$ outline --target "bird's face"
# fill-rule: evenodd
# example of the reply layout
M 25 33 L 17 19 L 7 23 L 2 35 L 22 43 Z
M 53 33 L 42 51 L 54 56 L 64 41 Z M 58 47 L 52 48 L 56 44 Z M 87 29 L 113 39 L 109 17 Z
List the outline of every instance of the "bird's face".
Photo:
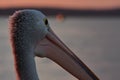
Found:
M 33 53 L 37 56 L 44 57 L 48 57 L 46 56 L 50 53 L 54 53 L 58 52 L 62 50 L 63 51 L 67 50 L 68 51 L 66 47 L 54 33 L 50 27 L 47 19 L 45 15 L 39 11 L 35 10 L 31 10 L 27 9 L 28 10 L 24 10 L 16 11 L 11 18 L 12 18 L 12 29 L 11 29 L 15 36 L 18 36 L 14 38 L 17 38 L 19 42 L 20 40 L 25 42 L 25 40 L 27 44 L 31 44 L 31 47 L 34 47 L 34 52 L 36 53 Z
M 58 64 L 69 72 L 77 78 L 83 80 L 91 80 L 90 76 L 87 73 L 84 69 L 85 65 L 81 62 L 69 48 L 56 36 L 50 27 L 47 19 L 46 16 L 39 11 L 35 10 L 19 10 L 21 11 L 17 11 L 11 18 L 11 30 L 12 38 L 14 39 L 14 43 L 15 42 L 22 43 L 21 42 L 26 45 L 29 45 L 29 47 L 33 47 L 34 55 L 40 57 L 45 57 L 49 58 Z M 83 67 L 79 65 L 83 65 L 84 67 Z M 18 44 L 16 43 L 17 45 L 18 47 Z M 21 44 L 20 45 L 21 47 Z
M 30 42 L 28 43 L 34 45 L 37 41 L 38 39 L 39 41 L 42 40 L 44 38 L 48 31 L 49 26 L 48 21 L 45 15 L 43 14 L 39 11 L 35 10 L 31 10 L 27 9 L 28 10 L 21 10 L 17 11 L 11 16 L 10 21 L 10 26 L 12 27 L 10 27 L 12 35 L 15 36 L 16 36 L 17 40 L 18 38 L 22 39 L 21 41 L 25 40 L 24 41 L 27 39 L 27 42 Z

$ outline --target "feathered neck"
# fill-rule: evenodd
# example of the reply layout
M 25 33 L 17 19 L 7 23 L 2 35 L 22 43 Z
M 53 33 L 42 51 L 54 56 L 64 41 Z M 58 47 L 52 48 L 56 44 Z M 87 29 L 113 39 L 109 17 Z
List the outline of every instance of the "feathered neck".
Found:
M 21 14 L 18 12 L 15 14 L 18 16 L 14 16 L 11 18 L 10 25 L 10 36 L 12 44 L 13 51 L 15 64 L 16 71 L 18 80 L 39 80 L 38 77 L 36 70 L 36 67 L 34 59 L 34 44 L 33 46 L 34 41 L 32 39 L 30 34 L 33 32 L 26 32 L 32 30 L 31 28 L 28 28 L 29 23 L 25 23 L 26 22 L 26 18 L 24 16 L 20 17 L 22 16 L 18 14 Z M 24 24 L 23 22 L 24 21 Z

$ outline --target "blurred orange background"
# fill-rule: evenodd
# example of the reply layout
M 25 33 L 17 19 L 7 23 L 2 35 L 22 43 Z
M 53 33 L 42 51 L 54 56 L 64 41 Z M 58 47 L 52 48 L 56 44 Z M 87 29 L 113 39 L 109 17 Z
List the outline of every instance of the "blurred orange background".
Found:
M 25 7 L 49 7 L 53 8 L 51 7 L 62 8 L 67 8 L 68 10 L 68 8 L 72 9 L 70 8 L 75 9 L 111 9 L 120 7 L 120 0 L 59 0 L 61 1 L 55 0 L 17 0 L 19 1 L 13 0 L 1 0 L 0 4 L 0 8 L 4 8 L 15 7 L 22 7 L 20 6 Z

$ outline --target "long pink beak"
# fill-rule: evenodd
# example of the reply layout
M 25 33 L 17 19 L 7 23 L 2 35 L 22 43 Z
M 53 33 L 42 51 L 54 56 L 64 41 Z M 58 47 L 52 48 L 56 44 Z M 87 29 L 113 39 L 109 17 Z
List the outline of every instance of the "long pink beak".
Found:
M 82 80 L 99 80 L 96 76 L 82 61 L 67 47 L 54 33 L 51 29 L 49 31 L 43 40 L 42 40 L 38 43 L 36 48 L 35 51 L 36 55 L 40 57 L 46 57 L 52 60 L 58 64 L 62 67 L 67 71 L 77 78 L 77 79 Z

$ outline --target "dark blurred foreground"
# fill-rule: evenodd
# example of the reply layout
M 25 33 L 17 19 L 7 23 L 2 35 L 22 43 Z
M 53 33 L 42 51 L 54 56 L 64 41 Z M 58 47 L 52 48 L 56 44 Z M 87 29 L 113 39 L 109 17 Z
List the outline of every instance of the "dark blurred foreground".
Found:
M 0 15 L 4 15 L 4 16 L 13 14 L 15 11 L 23 9 L 36 9 L 41 11 L 47 15 L 48 16 L 53 16 L 59 14 L 61 14 L 65 16 L 92 16 L 92 17 L 96 16 L 94 17 L 98 16 L 99 18 L 99 16 L 110 17 L 120 17 L 120 8 L 115 9 L 101 10 L 86 10 L 72 9 L 67 9 L 53 8 L 37 8 L 30 7 L 26 8 L 3 8 L 5 9 L 1 8 L 0 11 Z

